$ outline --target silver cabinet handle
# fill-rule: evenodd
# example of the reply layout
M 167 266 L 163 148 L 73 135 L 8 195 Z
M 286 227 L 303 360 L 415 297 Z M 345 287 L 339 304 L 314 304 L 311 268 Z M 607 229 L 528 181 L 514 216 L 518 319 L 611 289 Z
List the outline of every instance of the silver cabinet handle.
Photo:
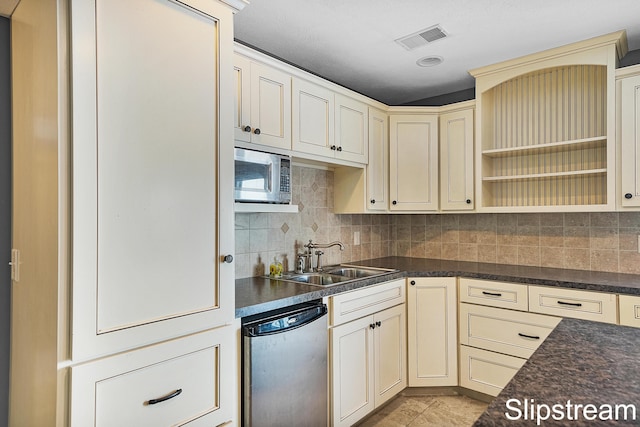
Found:
M 233 261 L 233 256 L 229 254 L 223 257 L 223 262 L 228 263 L 232 263 Z

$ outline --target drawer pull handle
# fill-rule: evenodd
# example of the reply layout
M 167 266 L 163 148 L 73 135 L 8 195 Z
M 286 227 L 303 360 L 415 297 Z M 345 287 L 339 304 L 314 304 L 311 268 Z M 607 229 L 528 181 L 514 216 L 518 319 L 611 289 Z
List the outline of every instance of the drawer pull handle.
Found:
M 503 295 L 500 293 L 495 293 L 484 291 L 482 291 L 482 294 L 491 296 L 500 297 Z
M 527 334 L 518 333 L 518 335 L 522 337 L 527 338 L 538 340 L 541 338 L 539 336 L 525 335 Z
M 165 396 L 158 398 L 154 399 L 150 399 L 148 402 L 149 405 L 151 405 L 163 402 L 173 398 L 176 397 L 182 393 L 182 389 L 178 389 L 174 391 Z
M 582 305 L 582 303 L 576 303 L 566 302 L 558 300 L 557 303 L 561 305 L 565 305 L 577 307 L 581 307 Z

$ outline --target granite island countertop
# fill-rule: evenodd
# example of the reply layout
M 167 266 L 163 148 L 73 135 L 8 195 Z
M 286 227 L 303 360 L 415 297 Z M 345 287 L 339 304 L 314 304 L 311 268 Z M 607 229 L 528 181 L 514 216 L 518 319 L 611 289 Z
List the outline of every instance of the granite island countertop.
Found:
M 612 419 L 618 418 L 618 422 L 627 425 L 640 425 L 640 358 L 637 353 L 640 348 L 640 329 L 583 320 L 565 318 L 556 327 L 475 423 L 473 427 L 528 425 L 537 425 L 537 417 L 545 418 L 549 407 L 549 419 L 541 421 L 541 425 L 574 426 L 617 425 Z M 595 405 L 585 413 L 579 405 Z M 636 419 L 632 419 L 632 408 L 626 405 L 633 405 Z M 627 411 L 627 421 L 623 423 L 625 407 Z M 526 418 L 523 409 L 527 406 Z M 616 405 L 620 405 L 616 413 Z
M 374 284 L 405 277 L 465 277 L 546 286 L 553 286 L 621 294 L 640 295 L 640 275 L 526 266 L 404 257 L 386 257 L 347 263 L 355 265 L 393 269 L 397 271 L 373 278 L 368 278 L 328 287 L 320 287 L 260 277 L 255 277 L 236 280 L 236 318 L 247 316 L 308 301 Z

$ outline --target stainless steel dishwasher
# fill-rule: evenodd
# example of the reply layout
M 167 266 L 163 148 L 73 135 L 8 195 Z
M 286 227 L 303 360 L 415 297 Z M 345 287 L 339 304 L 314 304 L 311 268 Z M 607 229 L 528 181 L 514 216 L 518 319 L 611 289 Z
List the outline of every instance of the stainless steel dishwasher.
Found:
M 243 319 L 242 331 L 243 337 L 243 426 L 260 427 L 314 426 L 323 427 L 328 426 L 328 374 L 327 355 L 328 351 L 327 306 L 319 300 L 289 307 L 283 310 L 273 311 Z

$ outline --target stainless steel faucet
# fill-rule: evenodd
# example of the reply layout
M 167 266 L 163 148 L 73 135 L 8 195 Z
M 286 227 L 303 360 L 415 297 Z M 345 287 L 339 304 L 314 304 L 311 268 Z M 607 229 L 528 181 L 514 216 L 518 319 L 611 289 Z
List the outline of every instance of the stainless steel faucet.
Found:
M 309 243 L 304 245 L 305 248 L 307 248 L 303 256 L 307 256 L 311 259 L 311 254 L 313 249 L 328 248 L 335 246 L 339 246 L 342 252 L 345 248 L 344 244 L 338 241 L 336 241 L 326 244 L 314 243 L 309 239 Z M 322 265 L 321 256 L 325 253 L 317 249 L 314 254 L 317 256 L 317 261 L 315 271 L 322 271 Z M 309 265 L 309 271 L 313 271 L 312 265 Z

